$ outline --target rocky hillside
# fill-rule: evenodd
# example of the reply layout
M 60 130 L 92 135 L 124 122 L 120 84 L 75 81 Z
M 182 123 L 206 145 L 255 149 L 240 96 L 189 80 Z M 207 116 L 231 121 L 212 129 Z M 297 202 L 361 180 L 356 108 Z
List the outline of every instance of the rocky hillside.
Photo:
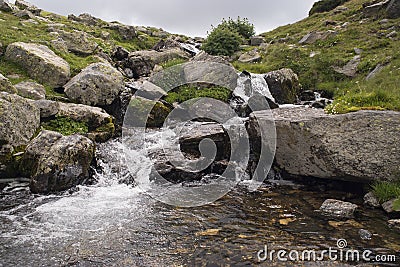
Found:
M 270 32 L 262 34 L 261 46 L 256 49 L 252 47 L 245 47 L 249 54 L 256 53 L 259 57 L 252 57 L 255 63 L 240 59 L 233 64 L 239 69 L 257 73 L 263 73 L 282 68 L 290 68 L 298 74 L 303 90 L 310 90 L 319 91 L 329 97 L 336 97 L 336 102 L 327 110 L 332 113 L 344 113 L 361 109 L 387 109 L 400 110 L 400 2 L 396 0 L 390 1 L 350 0 L 328 12 L 314 13 L 309 17 L 296 23 L 280 27 Z M 329 7 L 332 1 L 323 0 L 319 6 Z

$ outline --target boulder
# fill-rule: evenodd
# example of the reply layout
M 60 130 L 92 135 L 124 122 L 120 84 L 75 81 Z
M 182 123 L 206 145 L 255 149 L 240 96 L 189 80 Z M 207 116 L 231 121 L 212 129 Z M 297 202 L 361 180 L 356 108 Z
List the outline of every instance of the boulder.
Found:
M 29 101 L 15 94 L 9 94 L 4 92 L 0 92 L 0 177 L 7 175 L 13 175 L 10 173 L 15 173 L 15 169 L 12 169 L 11 165 L 14 160 L 13 156 L 15 152 L 20 152 L 28 143 L 34 135 L 39 127 L 40 123 L 40 116 L 39 109 Z
M 379 63 L 374 69 L 374 70 L 369 73 L 366 78 L 366 80 L 369 80 L 373 78 L 384 69 L 385 66 Z
M 319 40 L 325 40 L 333 36 L 337 35 L 337 32 L 330 30 L 329 30 L 325 32 L 316 32 L 314 31 L 307 34 L 299 41 L 299 44 L 312 44 Z
M 201 51 L 201 52 L 191 59 L 191 61 L 198 61 L 213 62 L 222 64 L 226 65 L 231 66 L 230 62 L 225 58 L 220 56 L 216 56 L 210 55 L 204 51 Z
M 358 207 L 358 206 L 352 203 L 332 199 L 328 199 L 322 204 L 323 205 L 319 208 L 323 215 L 339 219 L 347 219 L 352 218 L 354 217 L 354 213 Z
M 384 209 L 386 213 L 393 213 L 400 212 L 400 210 L 396 210 L 395 207 L 395 203 L 397 200 L 398 199 L 394 199 L 390 200 L 382 204 L 382 208 Z
M 94 156 L 95 146 L 91 140 L 83 136 L 79 135 L 64 136 L 56 132 L 48 131 L 42 131 L 27 147 L 22 159 L 22 163 L 21 168 L 23 173 L 31 178 L 30 188 L 33 193 L 43 193 L 56 192 L 66 190 L 83 182 L 89 178 L 90 165 Z
M 155 63 L 153 62 L 149 56 L 134 55 L 130 55 L 129 57 L 125 59 L 117 65 L 123 69 L 127 77 L 136 79 L 140 77 L 149 76 L 152 72 L 155 66 Z
M 0 92 L 6 92 L 12 94 L 18 93 L 16 89 L 9 80 L 0 73 Z
M 396 19 L 400 17 L 400 1 L 398 0 L 391 0 L 386 10 L 386 17 L 390 19 Z
M 94 53 L 98 46 L 99 45 L 95 42 L 89 39 L 94 37 L 84 32 L 75 30 L 71 32 L 64 31 L 62 30 L 58 30 L 57 33 L 59 34 L 59 38 L 60 38 L 64 41 L 66 46 L 69 51 L 75 54 L 84 56 L 88 56 Z
M 279 109 L 273 110 L 277 139 L 275 160 L 278 166 L 289 174 L 297 176 L 322 178 L 361 182 L 366 182 L 383 180 L 400 171 L 400 147 L 393 144 L 400 143 L 400 113 L 392 111 L 361 111 L 353 113 L 338 115 L 328 115 L 322 110 L 303 107 Z M 249 127 L 253 140 L 260 136 L 256 119 L 267 122 L 271 120 L 269 114 L 263 111 L 257 111 L 250 116 Z
M 370 192 L 366 194 L 363 199 L 364 199 L 364 204 L 368 206 L 376 208 L 381 206 L 380 205 L 380 204 L 378 200 L 374 194 L 373 192 Z
M 142 82 L 140 82 L 128 83 L 126 86 L 131 89 L 135 91 L 135 95 L 138 96 L 151 100 L 156 100 L 161 98 L 162 97 L 167 96 L 167 94 L 163 89 L 156 85 L 150 82 L 146 81 Z
M 400 219 L 393 219 L 388 221 L 389 226 L 398 229 L 396 230 L 400 230 Z
M 161 52 L 161 51 L 176 48 L 180 48 L 181 46 L 179 42 L 175 40 L 169 38 L 169 39 L 164 40 L 160 40 L 152 49 L 156 51 Z
M 116 61 L 121 61 L 129 57 L 129 52 L 127 50 L 120 46 L 117 46 L 115 50 L 112 53 L 111 58 Z
M 79 22 L 85 24 L 89 26 L 96 26 L 101 24 L 102 20 L 91 15 L 87 13 L 83 13 L 78 16 L 76 16 L 72 14 L 68 15 L 68 19 L 74 21 Z
M 159 64 L 164 63 L 171 60 L 178 59 L 184 59 L 188 60 L 190 56 L 190 55 L 179 48 L 172 48 L 170 49 L 166 49 L 161 51 L 149 50 L 139 51 L 130 53 L 129 57 L 136 57 L 149 58 L 155 64 Z
M 119 94 L 124 88 L 124 79 L 121 73 L 109 64 L 101 63 L 93 63 L 81 71 L 78 75 L 74 77 L 64 86 L 66 95 L 73 101 L 84 105 L 103 106 L 112 104 Z
M 136 32 L 135 27 L 127 25 L 122 24 L 117 22 L 110 22 L 106 27 L 112 30 L 113 30 L 117 31 L 124 40 L 132 40 L 137 36 Z
M 300 88 L 298 76 L 290 69 L 283 69 L 267 73 L 264 77 L 268 85 L 270 91 L 275 100 L 279 104 L 292 104 L 296 102 L 297 96 L 300 92 Z
M 362 6 L 364 7 L 363 10 L 364 15 L 368 17 L 373 17 L 377 16 L 383 12 L 387 9 L 391 0 L 385 0 L 380 2 L 371 4 L 366 3 L 366 4 Z
M 32 13 L 32 14 L 36 16 L 40 16 L 40 14 L 42 10 L 34 5 L 26 1 L 20 0 L 16 0 L 15 3 L 16 6 L 22 10 L 27 10 Z
M 264 37 L 262 36 L 252 36 L 254 37 L 250 37 L 250 45 L 253 46 L 260 46 L 263 42 L 264 44 Z
M 53 117 L 57 115 L 60 109 L 60 102 L 53 101 L 49 100 L 38 100 L 33 102 L 36 107 L 40 110 L 40 117 L 43 121 L 43 119 L 47 119 Z
M 12 5 L 6 0 L 0 0 L 0 11 L 9 12 L 13 11 Z
M 25 81 L 26 82 L 21 82 L 15 85 L 15 87 L 17 90 L 19 95 L 23 97 L 35 100 L 39 100 L 47 98 L 46 97 L 46 91 L 44 86 L 35 82 Z
M 333 69 L 338 73 L 345 75 L 349 77 L 353 77 L 355 76 L 357 72 L 358 66 L 361 62 L 361 57 L 360 55 L 356 55 L 353 59 L 348 62 L 345 66 L 341 67 L 334 66 Z
M 251 51 L 250 51 L 241 55 L 238 60 L 239 62 L 244 63 L 253 63 L 260 62 L 262 58 L 260 54 L 257 50 L 253 50 Z
M 32 43 L 15 42 L 9 45 L 6 50 L 5 57 L 8 60 L 18 64 L 25 69 L 32 78 L 36 79 L 41 83 L 56 87 L 63 86 L 70 78 L 70 66 L 65 60 L 58 56 L 46 46 Z
M 35 15 L 31 12 L 28 10 L 18 10 L 20 9 L 13 11 L 14 16 L 18 17 L 19 18 L 27 20 L 31 20 L 35 18 Z

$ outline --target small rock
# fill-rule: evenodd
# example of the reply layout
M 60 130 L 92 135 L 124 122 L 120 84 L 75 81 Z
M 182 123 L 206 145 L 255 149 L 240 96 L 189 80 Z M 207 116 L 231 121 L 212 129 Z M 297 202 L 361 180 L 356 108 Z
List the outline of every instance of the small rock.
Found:
M 348 7 L 344 6 L 339 6 L 335 8 L 333 12 L 335 13 L 333 14 L 336 14 L 344 12 L 348 10 Z
M 250 45 L 253 46 L 260 46 L 263 42 L 264 44 L 264 37 L 262 36 L 254 36 L 250 38 Z
M 369 206 L 377 208 L 378 207 L 380 207 L 380 204 L 378 200 L 373 193 L 374 192 L 371 192 L 367 193 L 364 197 L 364 204 Z
M 55 101 L 45 100 L 38 100 L 34 102 L 33 102 L 40 110 L 40 115 L 41 119 L 46 119 L 54 116 L 58 114 L 60 107 L 60 103 Z
M 387 38 L 392 38 L 397 36 L 397 32 L 395 31 L 393 31 L 386 35 Z
M 260 62 L 262 58 L 258 51 L 257 50 L 253 50 L 243 54 L 239 57 L 238 61 L 242 63 L 253 63 Z
M 2 43 L 0 41 L 0 56 L 3 56 L 5 48 L 4 47 Z
M 0 92 L 6 92 L 12 94 L 18 93 L 16 89 L 9 80 L 0 73 Z
M 397 212 L 394 208 L 394 203 L 396 200 L 397 199 L 393 199 L 391 200 L 390 200 L 382 204 L 382 208 L 386 211 L 385 212 L 389 213 L 393 213 Z
M 335 66 L 333 68 L 336 72 L 347 76 L 349 77 L 353 77 L 356 75 L 358 66 L 361 62 L 361 56 L 359 55 L 357 55 L 343 67 L 339 67 Z
M 301 93 L 299 97 L 300 101 L 315 101 L 316 99 L 315 93 L 314 92 L 310 90 L 308 90 L 301 92 Z
M 358 232 L 362 240 L 371 240 L 372 236 L 372 235 L 369 231 L 364 229 L 360 229 L 359 232 Z
M 331 216 L 340 219 L 348 218 L 352 218 L 354 217 L 354 213 L 358 206 L 352 203 L 337 200 L 331 199 L 329 199 L 324 202 L 320 208 L 320 210 L 323 214 L 327 216 Z
M 358 48 L 354 48 L 354 52 L 358 55 L 362 55 L 360 54 L 364 51 L 362 49 Z
M 94 17 L 91 15 L 87 13 L 83 13 L 78 16 L 76 16 L 72 14 L 68 15 L 68 19 L 73 21 L 80 22 L 89 26 L 95 26 L 101 24 L 101 19 Z
M 311 32 L 304 36 L 299 42 L 299 44 L 312 44 L 319 40 L 325 40 L 333 36 L 337 35 L 337 32 L 330 30 L 329 30 L 325 32 Z
M 24 97 L 27 98 L 35 100 L 41 100 L 46 98 L 46 91 L 44 86 L 40 84 L 34 82 L 24 81 L 26 82 L 21 82 L 15 85 L 15 87 L 17 90 L 19 95 Z
M 400 230 L 400 219 L 393 219 L 388 221 L 389 226 L 390 226 L 399 230 Z
M 384 67 L 384 65 L 380 64 L 378 64 L 373 71 L 368 74 L 366 78 L 366 80 L 369 80 L 376 76 Z
M 385 24 L 389 23 L 389 19 L 382 19 L 382 20 L 378 22 L 381 24 Z
M 127 87 L 137 91 L 135 95 L 151 100 L 156 100 L 161 98 L 162 97 L 167 95 L 167 93 L 160 87 L 150 82 L 146 81 L 142 83 L 138 82 L 132 83 L 127 84 Z

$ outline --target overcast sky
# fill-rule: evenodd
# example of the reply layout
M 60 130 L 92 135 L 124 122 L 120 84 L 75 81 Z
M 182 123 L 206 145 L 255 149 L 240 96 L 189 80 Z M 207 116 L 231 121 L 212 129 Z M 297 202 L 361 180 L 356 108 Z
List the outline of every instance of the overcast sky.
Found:
M 178 33 L 193 36 L 205 36 L 212 25 L 216 25 L 224 18 L 230 17 L 235 18 L 238 16 L 247 18 L 255 25 L 257 33 L 265 32 L 273 29 L 279 26 L 295 22 L 306 17 L 315 0 L 226 0 L 203 0 L 197 1 L 181 0 L 91 0 L 28 0 L 46 11 L 50 11 L 61 15 L 88 13 L 107 21 L 117 20 L 126 24 L 135 25 L 152 26 L 163 29 L 172 33 Z

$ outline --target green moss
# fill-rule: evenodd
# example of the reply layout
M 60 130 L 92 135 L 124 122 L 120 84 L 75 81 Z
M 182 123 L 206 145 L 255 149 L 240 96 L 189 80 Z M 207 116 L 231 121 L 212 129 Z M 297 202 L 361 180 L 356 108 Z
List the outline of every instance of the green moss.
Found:
M 144 124 L 148 127 L 161 127 L 167 117 L 172 110 L 162 103 L 137 97 L 138 98 L 133 98 L 130 102 L 129 107 L 130 111 L 125 118 L 124 124 L 128 126 L 137 127 L 142 127 Z
M 228 101 L 230 97 L 232 92 L 228 89 L 223 87 L 215 86 L 211 86 L 207 87 L 191 85 L 186 85 L 178 88 L 168 93 L 168 96 L 165 97 L 165 100 L 171 104 L 176 102 L 181 103 L 194 98 L 198 98 L 205 97 L 212 98 L 226 102 Z
M 66 117 L 58 116 L 60 117 L 56 117 L 56 119 L 43 123 L 42 126 L 44 129 L 58 132 L 64 135 L 70 135 L 78 133 L 83 134 L 89 133 L 88 132 L 88 126 L 87 124 L 82 122 L 78 122 Z
M 164 69 L 175 66 L 181 64 L 185 63 L 188 60 L 178 58 L 177 59 L 173 59 L 163 63 L 161 65 Z

